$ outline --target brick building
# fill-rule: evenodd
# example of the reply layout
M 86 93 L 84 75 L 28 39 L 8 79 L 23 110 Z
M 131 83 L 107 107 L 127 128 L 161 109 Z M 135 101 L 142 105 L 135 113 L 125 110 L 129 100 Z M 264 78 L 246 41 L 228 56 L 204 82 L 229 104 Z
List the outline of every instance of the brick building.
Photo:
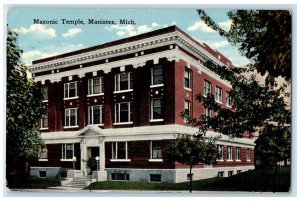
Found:
M 193 134 L 198 130 L 186 124 L 180 116 L 181 111 L 187 111 L 196 118 L 203 114 L 214 115 L 194 99 L 196 94 L 211 93 L 215 95 L 215 99 L 225 107 L 231 107 L 231 101 L 227 96 L 230 89 L 230 84 L 204 65 L 208 60 L 219 65 L 224 65 L 231 69 L 232 64 L 225 56 L 206 45 L 199 43 L 175 26 L 166 28 L 135 36 L 84 49 L 34 61 L 30 69 L 34 80 L 44 93 L 43 101 L 48 113 L 40 120 L 40 129 L 42 138 L 47 146 L 43 154 L 36 160 L 32 161 L 31 174 L 41 177 L 63 175 L 67 172 L 74 172 L 76 177 L 87 174 L 87 169 L 83 160 L 100 156 L 98 176 L 100 180 L 158 181 L 165 182 L 178 182 L 187 181 L 188 167 L 182 164 L 165 162 L 161 153 L 164 146 L 182 134 Z M 228 176 L 254 168 L 254 140 L 249 138 L 231 139 L 224 135 L 217 142 L 218 149 L 222 156 L 218 163 L 212 166 L 198 165 L 193 169 L 194 179 L 201 179 L 219 176 Z M 209 137 L 220 134 L 208 131 Z

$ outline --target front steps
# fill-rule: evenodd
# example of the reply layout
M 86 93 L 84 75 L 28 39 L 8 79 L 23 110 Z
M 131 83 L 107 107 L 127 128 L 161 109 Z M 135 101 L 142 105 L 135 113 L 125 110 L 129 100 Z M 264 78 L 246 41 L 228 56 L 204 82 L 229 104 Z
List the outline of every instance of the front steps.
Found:
M 67 183 L 61 185 L 64 187 L 73 188 L 81 188 L 81 189 L 87 186 L 91 183 L 91 175 L 86 175 L 88 176 L 78 177 L 74 178 L 74 179 Z

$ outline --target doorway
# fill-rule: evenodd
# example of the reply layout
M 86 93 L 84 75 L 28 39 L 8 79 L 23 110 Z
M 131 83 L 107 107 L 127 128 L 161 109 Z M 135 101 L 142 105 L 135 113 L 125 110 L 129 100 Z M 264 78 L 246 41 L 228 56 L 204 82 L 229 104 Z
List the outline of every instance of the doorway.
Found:
M 95 159 L 97 156 L 100 156 L 100 151 L 99 147 L 89 147 L 87 148 L 88 152 L 88 159 L 91 158 Z

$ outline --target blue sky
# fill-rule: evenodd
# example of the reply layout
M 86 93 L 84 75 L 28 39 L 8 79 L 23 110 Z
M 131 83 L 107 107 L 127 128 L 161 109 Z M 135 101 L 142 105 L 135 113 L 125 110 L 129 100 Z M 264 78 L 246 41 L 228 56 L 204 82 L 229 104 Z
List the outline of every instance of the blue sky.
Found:
M 7 17 L 8 27 L 17 31 L 19 35 L 18 41 L 20 48 L 24 51 L 23 56 L 23 60 L 28 66 L 34 60 L 88 47 L 120 39 L 158 29 L 175 24 L 181 29 L 195 39 L 203 43 L 203 42 L 218 50 L 226 56 L 237 66 L 242 66 L 250 62 L 247 59 L 241 56 L 236 47 L 231 46 L 226 39 L 221 37 L 215 32 L 205 25 L 199 18 L 195 9 L 129 9 L 125 8 L 119 9 L 75 8 L 44 8 L 40 7 L 26 8 L 15 8 L 9 8 Z M 227 10 L 207 10 L 208 14 L 225 29 L 229 29 L 230 22 L 226 14 Z M 114 20 L 117 25 L 103 24 L 92 25 L 87 23 L 88 19 L 107 20 Z M 58 24 L 47 24 L 43 25 L 37 24 L 33 24 L 33 19 L 50 20 L 58 20 Z M 75 20 L 80 19 L 84 21 L 86 25 L 62 24 L 61 19 Z M 134 20 L 136 25 L 122 25 L 118 23 L 120 19 Z

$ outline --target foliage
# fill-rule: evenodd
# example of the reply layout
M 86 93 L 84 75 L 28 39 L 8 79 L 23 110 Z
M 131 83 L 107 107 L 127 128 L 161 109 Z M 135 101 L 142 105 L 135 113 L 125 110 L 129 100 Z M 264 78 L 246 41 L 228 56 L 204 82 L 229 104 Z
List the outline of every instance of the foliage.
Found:
M 230 177 L 220 178 L 213 178 L 195 181 L 194 180 L 193 190 L 200 191 L 221 191 L 256 192 L 272 192 L 272 179 L 273 169 L 262 169 L 260 170 L 253 170 L 234 175 Z M 165 190 L 173 191 L 188 190 L 187 182 L 177 183 L 162 183 L 136 182 L 109 181 L 108 181 L 101 182 L 96 182 L 91 184 L 84 189 L 105 190 L 136 190 L 151 191 L 155 190 L 160 191 Z M 286 167 L 279 170 L 278 177 L 278 181 L 276 184 L 276 192 L 288 192 L 290 188 L 290 167 Z
M 7 177 L 8 187 L 9 188 L 19 188 L 38 189 L 45 189 L 49 187 L 60 186 L 60 181 L 59 179 L 49 178 L 30 177 L 23 178 L 17 177 L 9 177 L 8 179 Z
M 211 141 L 207 141 L 204 137 L 192 137 L 188 135 L 184 135 L 184 136 L 178 138 L 173 142 L 168 145 L 163 151 L 163 157 L 166 161 L 173 162 L 171 161 L 176 161 L 180 163 L 192 166 L 196 165 L 200 163 L 207 164 L 212 164 L 216 162 L 218 156 L 215 144 Z
M 95 158 L 88 158 L 88 160 L 86 160 L 82 159 L 83 162 L 85 163 L 86 167 L 91 169 L 92 170 L 96 170 L 97 166 L 97 163 Z
M 43 143 L 40 137 L 37 127 L 37 120 L 40 118 L 44 111 L 42 107 L 41 95 L 40 91 L 36 89 L 32 81 L 27 78 L 26 68 L 22 62 L 21 59 L 22 50 L 20 50 L 17 44 L 17 34 L 9 30 L 7 40 L 7 96 L 6 125 L 6 133 L 7 159 L 12 160 L 11 156 L 17 158 L 28 158 L 36 156 L 40 153 Z
M 207 25 L 216 31 L 222 36 L 226 37 L 231 44 L 239 46 L 239 51 L 245 56 L 253 62 L 253 66 L 257 71 L 263 75 L 268 72 L 268 80 L 271 84 L 273 82 L 275 77 L 282 76 L 287 80 L 291 80 L 291 37 L 292 39 L 291 30 L 291 12 L 287 10 L 237 10 L 229 11 L 227 14 L 232 23 L 229 31 L 225 31 L 216 23 L 202 10 L 197 10 L 200 17 Z

